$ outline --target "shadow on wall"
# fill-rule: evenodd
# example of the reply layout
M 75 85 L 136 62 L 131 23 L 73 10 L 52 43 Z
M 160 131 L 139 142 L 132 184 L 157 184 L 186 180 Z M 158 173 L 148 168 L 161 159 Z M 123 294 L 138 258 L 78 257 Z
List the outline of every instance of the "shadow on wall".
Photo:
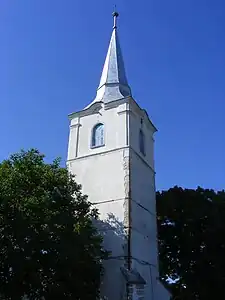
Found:
M 127 229 L 121 221 L 116 218 L 114 214 L 110 213 L 107 216 L 106 220 L 94 220 L 94 224 L 98 229 L 100 233 L 103 237 L 103 248 L 110 252 L 109 258 L 103 263 L 105 270 L 102 280 L 101 287 L 101 299 L 105 300 L 124 299 L 126 295 L 127 291 L 127 284 L 130 284 L 129 293 L 132 293 L 131 285 L 136 288 L 139 292 L 140 296 L 143 294 L 145 282 L 138 272 L 134 270 L 128 270 L 127 257 L 128 259 L 128 250 Z
M 127 283 L 126 278 L 123 274 L 123 269 L 126 269 L 127 245 L 126 228 L 124 228 L 123 222 L 119 221 L 113 213 L 109 213 L 104 221 L 102 220 L 93 220 L 93 223 L 97 228 L 100 233 L 103 237 L 103 245 L 104 249 L 110 252 L 109 258 L 103 262 L 104 270 L 104 274 L 102 279 L 101 288 L 101 294 L 102 300 L 121 299 L 125 296 Z

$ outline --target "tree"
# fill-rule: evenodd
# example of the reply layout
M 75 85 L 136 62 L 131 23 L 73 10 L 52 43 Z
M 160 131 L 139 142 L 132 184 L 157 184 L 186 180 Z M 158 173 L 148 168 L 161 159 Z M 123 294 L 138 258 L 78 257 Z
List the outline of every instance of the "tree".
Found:
M 81 192 L 81 186 L 76 183 L 73 176 L 64 168 L 60 167 L 60 160 L 56 160 L 51 164 L 44 163 L 44 156 L 36 150 L 31 150 L 27 152 L 23 151 L 12 156 L 0 164 L 0 291 L 1 299 L 21 299 L 25 295 L 30 299 L 86 299 L 97 299 L 99 295 L 100 276 L 102 271 L 102 260 L 106 254 L 101 245 L 102 240 L 91 221 L 98 217 L 97 211 L 93 209 L 85 196 Z
M 175 299 L 189 300 L 196 299 L 204 300 L 207 299 L 216 299 L 215 294 L 219 294 L 221 299 L 225 298 L 225 191 L 216 192 L 212 190 L 198 188 L 194 190 L 175 187 L 166 191 L 157 193 L 158 228 L 161 275 L 165 283 L 169 277 L 174 283 L 168 285 Z

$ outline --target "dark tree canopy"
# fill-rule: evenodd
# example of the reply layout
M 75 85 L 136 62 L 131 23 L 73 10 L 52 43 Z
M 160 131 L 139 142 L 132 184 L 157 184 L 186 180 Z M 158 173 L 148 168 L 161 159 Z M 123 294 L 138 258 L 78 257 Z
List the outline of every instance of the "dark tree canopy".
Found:
M 61 168 L 58 159 L 51 164 L 44 163 L 44 157 L 37 150 L 23 151 L 0 163 L 0 290 L 1 299 L 22 299 L 22 296 L 27 295 L 29 299 L 42 299 L 42 295 L 46 299 L 97 299 L 98 295 L 102 266 L 101 262 L 105 255 L 101 245 L 101 238 L 92 224 L 92 219 L 97 217 L 97 211 L 91 208 L 91 204 L 81 192 L 81 186 L 76 183 L 73 176 L 69 174 L 65 168 Z
M 175 299 L 189 300 L 196 299 L 204 300 L 207 299 L 217 299 L 217 294 L 220 299 L 225 299 L 225 191 L 217 192 L 210 190 L 199 188 L 194 190 L 175 187 L 169 190 L 157 193 L 158 230 L 159 240 L 159 247 L 161 266 L 161 274 L 164 282 L 168 276 L 177 282 L 169 286 Z

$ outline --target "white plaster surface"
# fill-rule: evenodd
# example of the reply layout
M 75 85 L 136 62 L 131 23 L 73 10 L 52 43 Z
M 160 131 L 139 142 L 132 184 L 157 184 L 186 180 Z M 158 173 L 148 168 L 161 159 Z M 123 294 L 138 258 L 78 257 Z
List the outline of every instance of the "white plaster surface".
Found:
M 71 121 L 67 164 L 70 171 L 76 175 L 77 182 L 82 184 L 82 191 L 89 196 L 89 200 L 99 209 L 102 222 L 97 225 L 104 238 L 104 247 L 111 251 L 112 258 L 105 263 L 106 271 L 101 289 L 102 294 L 110 300 L 124 299 L 126 287 L 125 280 L 120 270 L 125 261 L 124 257 L 127 253 L 125 233 L 125 227 L 128 221 L 127 214 L 127 206 L 129 202 L 131 215 L 131 247 L 132 265 L 146 281 L 144 299 L 165 300 L 169 299 L 168 293 L 162 285 L 157 284 L 158 267 L 155 192 L 154 165 L 154 142 L 153 138 L 154 128 L 140 109 L 132 99 L 127 99 L 127 103 L 121 102 L 108 109 L 102 108 L 94 113 L 89 114 L 87 109 L 86 115 L 81 116 L 77 115 Z M 93 149 L 90 146 L 92 127 L 99 122 L 103 123 L 105 127 L 105 146 Z M 141 127 L 146 137 L 146 157 L 139 152 L 139 131 Z M 130 192 L 130 199 L 126 199 Z M 143 118 L 143 124 L 140 123 Z

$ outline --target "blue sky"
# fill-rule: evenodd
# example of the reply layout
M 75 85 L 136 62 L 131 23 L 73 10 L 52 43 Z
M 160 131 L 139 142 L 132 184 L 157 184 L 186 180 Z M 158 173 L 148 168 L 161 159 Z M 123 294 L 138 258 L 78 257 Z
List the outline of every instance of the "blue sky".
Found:
M 156 143 L 155 155 L 157 176 L 156 183 L 158 189 L 166 189 L 174 185 L 179 185 L 191 188 L 199 185 L 210 188 L 219 189 L 224 188 L 225 178 L 225 28 L 225 0 L 191 0 L 187 1 L 149 0 L 136 1 L 132 0 L 121 0 L 116 3 L 120 13 L 119 24 L 119 34 L 129 82 L 134 97 L 139 104 L 147 110 L 153 122 L 159 130 L 155 137 Z M 112 28 L 112 13 L 115 1 L 66 0 L 0 0 L 0 107 L 1 111 L 0 126 L 0 160 L 21 149 L 35 147 L 46 154 L 48 162 L 60 155 L 65 162 L 67 150 L 68 136 L 68 114 L 81 109 L 93 100 L 105 57 Z

